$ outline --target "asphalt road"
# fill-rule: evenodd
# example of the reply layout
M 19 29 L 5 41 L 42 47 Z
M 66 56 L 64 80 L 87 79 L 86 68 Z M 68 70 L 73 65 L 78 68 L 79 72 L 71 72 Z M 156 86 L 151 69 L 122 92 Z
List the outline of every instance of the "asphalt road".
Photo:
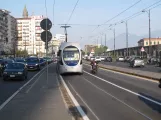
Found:
M 140 78 L 132 77 L 100 69 L 99 69 L 97 74 L 93 75 L 90 72 L 90 67 L 86 65 L 84 65 L 84 74 L 82 75 L 63 75 L 63 78 L 67 84 L 69 88 L 73 94 L 84 110 L 88 117 L 92 120 L 160 120 L 161 118 L 161 89 L 159 88 L 158 87 L 158 83 L 146 80 Z
M 2 77 L 0 77 L 0 105 L 5 101 L 15 92 L 29 80 L 36 74 L 40 71 L 30 71 L 28 72 L 28 76 L 27 80 L 23 81 L 19 80 L 15 80 L 3 81 Z M 42 68 L 43 70 L 43 67 Z
M 71 116 L 68 112 L 68 110 L 65 106 L 59 87 L 57 74 L 56 69 L 56 64 L 50 64 L 48 70 L 48 75 L 46 69 L 43 70 L 31 80 L 31 82 L 24 87 L 1 109 L 0 110 L 0 120 L 72 120 Z M 34 73 L 29 73 L 32 74 L 36 74 Z M 47 74 L 48 76 L 48 81 L 47 78 Z
M 134 67 L 136 68 L 129 67 L 129 63 L 123 62 L 106 62 L 102 61 L 101 63 L 106 65 L 110 65 L 120 67 L 132 69 L 136 69 L 137 70 L 138 69 L 139 70 L 152 72 L 161 73 L 161 67 L 159 67 L 155 65 L 145 65 L 145 67 Z

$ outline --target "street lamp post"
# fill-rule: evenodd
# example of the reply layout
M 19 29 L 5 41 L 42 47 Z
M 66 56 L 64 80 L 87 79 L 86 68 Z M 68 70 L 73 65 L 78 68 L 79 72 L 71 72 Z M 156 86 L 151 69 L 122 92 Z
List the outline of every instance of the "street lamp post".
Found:
M 123 21 L 120 23 L 125 23 L 126 27 L 126 56 L 128 56 L 128 24 L 126 20 L 125 22 Z
M 149 23 L 149 47 L 148 54 L 151 55 L 151 46 L 150 48 L 151 44 L 151 16 L 150 12 L 151 14 L 150 10 L 150 8 L 148 11 L 144 10 L 141 12 L 147 12 L 148 13 Z

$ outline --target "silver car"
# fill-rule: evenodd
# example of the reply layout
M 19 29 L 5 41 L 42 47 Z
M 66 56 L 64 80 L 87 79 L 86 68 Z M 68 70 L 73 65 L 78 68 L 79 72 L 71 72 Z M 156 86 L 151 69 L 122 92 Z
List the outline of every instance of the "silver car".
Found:
M 130 66 L 133 67 L 144 67 L 145 64 L 143 59 L 139 58 L 133 58 L 130 62 Z

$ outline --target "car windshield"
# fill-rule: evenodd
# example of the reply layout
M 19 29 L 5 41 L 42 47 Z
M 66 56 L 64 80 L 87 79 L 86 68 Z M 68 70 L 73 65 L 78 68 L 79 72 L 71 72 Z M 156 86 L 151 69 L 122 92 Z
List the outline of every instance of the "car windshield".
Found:
M 6 68 L 9 69 L 22 69 L 26 66 L 24 64 L 16 63 L 9 63 Z
M 38 58 L 29 58 L 25 60 L 27 61 L 26 62 L 32 63 L 36 63 L 39 62 Z
M 96 57 L 96 59 L 100 59 L 100 57 Z
M 13 60 L 8 59 L 3 61 L 5 61 L 5 63 L 13 63 Z
M 25 62 L 25 60 L 23 59 L 17 59 L 14 61 L 19 62 Z

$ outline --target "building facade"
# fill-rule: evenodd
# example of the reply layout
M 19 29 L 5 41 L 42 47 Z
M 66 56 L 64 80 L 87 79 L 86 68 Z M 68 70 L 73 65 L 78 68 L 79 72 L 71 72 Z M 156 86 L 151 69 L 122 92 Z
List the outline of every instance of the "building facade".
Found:
M 151 43 L 149 43 L 149 38 L 144 38 L 138 41 L 138 46 L 146 46 L 153 45 L 157 45 L 161 44 L 161 38 L 151 38 Z
M 25 50 L 29 53 L 27 54 L 32 54 L 36 55 L 36 54 L 40 56 L 44 55 L 46 51 L 45 50 L 45 44 L 41 39 L 41 32 L 43 31 L 40 26 L 40 22 L 43 20 L 43 16 L 28 16 L 28 11 L 27 13 L 26 5 L 23 12 L 23 18 L 17 18 L 17 27 L 18 37 L 18 41 L 17 46 L 18 50 Z
M 96 45 L 85 45 L 84 48 L 85 53 L 88 54 L 94 51 L 95 51 L 96 47 L 99 47 Z
M 8 21 L 7 19 L 8 23 L 7 24 L 8 28 L 7 35 L 6 44 L 4 44 L 4 49 L 5 53 L 14 54 L 16 48 L 17 42 L 16 44 L 17 40 L 17 25 L 16 18 L 15 18 L 12 16 L 8 14 L 7 17 Z
M 65 42 L 65 40 L 66 36 L 62 34 L 57 34 L 55 35 L 56 39 L 60 40 L 61 42 Z
M 3 54 L 4 50 L 4 46 L 7 42 L 8 27 L 8 26 L 7 22 L 8 24 L 7 15 L 10 13 L 6 10 L 0 9 L 0 54 Z
M 57 55 L 57 53 L 59 49 L 59 47 L 62 42 L 62 41 L 56 38 L 56 37 L 55 35 L 49 43 L 49 50 L 48 48 L 49 52 L 49 53 Z
M 2 9 L 0 9 L 0 54 L 14 54 L 15 49 L 16 49 L 17 33 L 16 27 L 17 25 L 16 20 L 11 14 L 10 16 L 10 12 L 6 10 Z

